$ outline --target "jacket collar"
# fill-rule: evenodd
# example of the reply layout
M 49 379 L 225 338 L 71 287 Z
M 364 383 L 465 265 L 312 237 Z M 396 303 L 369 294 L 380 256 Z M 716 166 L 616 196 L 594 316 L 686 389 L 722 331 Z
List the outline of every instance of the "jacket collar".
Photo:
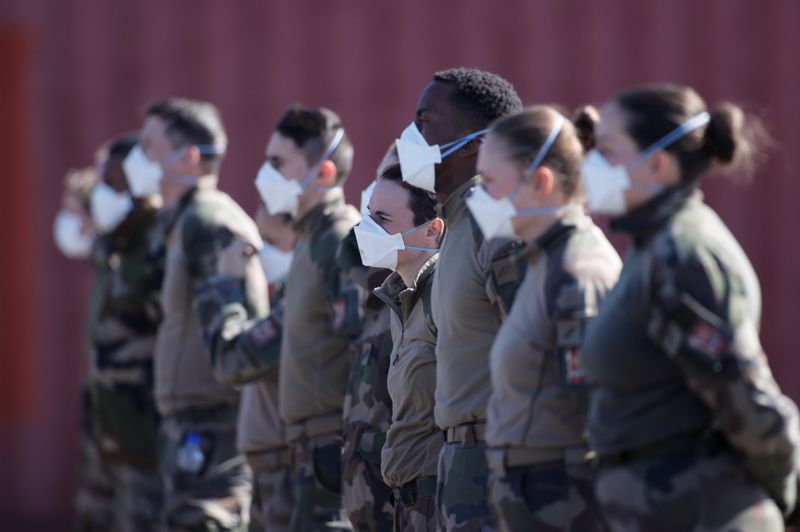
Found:
M 445 221 L 450 222 L 460 215 L 466 209 L 466 199 L 472 189 L 480 183 L 480 176 L 476 175 L 463 184 L 451 194 L 445 202 L 441 206 L 441 214 Z
M 344 192 L 339 186 L 327 191 L 320 203 L 307 212 L 293 223 L 295 230 L 301 233 L 307 233 L 311 232 L 322 224 L 323 220 L 327 218 L 336 210 L 340 208 L 344 205 Z
M 403 307 L 410 309 L 416 301 L 421 288 L 429 281 L 438 263 L 439 255 L 437 252 L 425 262 L 415 277 L 414 286 L 408 288 L 398 273 L 394 272 L 388 276 L 381 286 L 374 290 L 375 295 L 389 306 L 404 319 Z
M 609 227 L 614 231 L 624 232 L 631 235 L 635 245 L 641 245 L 690 201 L 702 201 L 703 196 L 696 183 L 692 182 L 671 187 L 663 191 L 625 215 L 612 219 Z

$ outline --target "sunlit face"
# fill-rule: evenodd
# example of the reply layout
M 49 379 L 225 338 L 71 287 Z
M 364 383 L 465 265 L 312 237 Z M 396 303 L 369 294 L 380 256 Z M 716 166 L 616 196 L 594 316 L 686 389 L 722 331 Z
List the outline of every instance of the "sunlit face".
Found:
M 369 214 L 373 220 L 391 234 L 403 233 L 415 227 L 413 213 L 408 205 L 408 191 L 396 182 L 381 178 L 377 183 L 369 202 Z M 427 238 L 425 228 L 421 228 L 402 237 L 406 245 L 424 247 L 433 247 Z M 405 249 L 398 251 L 398 268 L 413 261 L 423 252 Z
M 626 204 L 629 210 L 643 204 L 655 194 L 658 186 L 668 185 L 677 178 L 674 158 L 662 150 L 651 155 L 645 160 L 637 160 L 641 151 L 633 138 L 629 136 L 626 130 L 626 112 L 613 100 L 603 106 L 600 115 L 600 121 L 595 128 L 596 148 L 611 165 L 625 165 L 632 186 L 624 192 Z
M 291 138 L 284 136 L 276 131 L 271 136 L 266 149 L 266 155 L 268 162 L 288 180 L 296 181 L 300 181 L 304 179 L 311 169 L 305 157 L 304 153 Z
M 513 161 L 506 141 L 493 134 L 488 134 L 480 148 L 477 163 L 477 171 L 482 177 L 484 189 L 493 197 L 499 199 L 510 195 L 521 185 L 523 178 L 523 172 L 517 163 Z
M 175 149 L 167 134 L 167 128 L 166 123 L 162 118 L 155 116 L 147 116 L 141 130 L 139 139 L 142 149 L 147 157 L 154 162 L 159 162 L 167 160 L 174 153 Z

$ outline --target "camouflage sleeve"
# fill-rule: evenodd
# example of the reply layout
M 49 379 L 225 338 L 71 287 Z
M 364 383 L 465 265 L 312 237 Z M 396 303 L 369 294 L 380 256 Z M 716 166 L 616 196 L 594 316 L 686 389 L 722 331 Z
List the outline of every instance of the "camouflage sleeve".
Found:
M 276 305 L 266 319 L 253 319 L 248 313 L 243 302 L 245 298 L 242 278 L 219 276 L 198 288 L 195 298 L 195 307 L 199 317 L 205 342 L 211 355 L 212 368 L 217 379 L 225 383 L 241 385 L 262 378 L 277 369 L 279 364 L 283 317 L 282 305 Z
M 799 433 L 797 408 L 792 401 L 782 394 L 772 375 L 758 337 L 757 315 L 747 299 L 742 280 L 726 268 L 724 260 L 709 250 L 700 249 L 687 258 L 678 259 L 675 252 L 669 257 L 654 260 L 652 265 L 648 322 L 648 334 L 676 364 L 683 373 L 687 384 L 708 406 L 713 416 L 714 428 L 722 432 L 732 447 L 741 453 L 744 466 L 768 491 L 785 512 L 792 508 L 796 495 L 796 476 Z
M 333 231 L 329 231 L 314 243 L 314 248 L 312 252 L 312 259 L 317 264 L 321 283 L 329 305 L 333 328 L 336 333 L 351 339 L 357 338 L 363 326 L 364 314 L 363 310 L 367 295 L 367 291 L 362 288 L 343 270 L 337 259 L 341 241 Z
M 486 274 L 485 289 L 487 297 L 501 319 L 505 319 L 509 313 L 518 289 L 521 284 L 527 269 L 528 260 L 520 255 L 524 245 L 519 239 L 501 238 L 485 239 L 479 227 L 470 215 L 470 219 L 476 252 L 477 263 L 480 270 Z
M 195 212 L 187 217 L 182 226 L 182 242 L 187 269 L 195 289 L 213 280 L 219 275 L 218 270 L 219 257 L 236 238 L 250 243 L 259 250 L 262 242 L 253 242 L 239 234 L 235 234 L 233 229 L 220 220 L 225 213 L 213 213 Z M 265 317 L 269 308 L 265 275 L 259 261 L 255 258 L 248 261 L 243 280 L 242 302 L 250 317 Z

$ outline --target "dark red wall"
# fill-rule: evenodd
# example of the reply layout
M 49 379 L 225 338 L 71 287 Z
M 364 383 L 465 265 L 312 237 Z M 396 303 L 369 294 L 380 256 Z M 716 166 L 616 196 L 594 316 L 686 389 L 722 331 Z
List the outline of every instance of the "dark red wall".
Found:
M 174 94 L 212 100 L 223 110 L 231 146 L 220 184 L 252 211 L 256 198 L 252 184 L 272 125 L 287 103 L 323 104 L 339 111 L 356 146 L 357 161 L 347 191 L 354 202 L 389 143 L 412 118 L 419 91 L 437 69 L 466 64 L 494 71 L 514 82 L 525 103 L 557 102 L 572 107 L 588 102 L 601 102 L 621 87 L 647 81 L 673 81 L 692 85 L 712 104 L 728 98 L 763 113 L 781 146 L 750 186 L 734 186 L 721 179 L 708 180 L 708 198 L 741 241 L 762 280 L 764 303 L 762 336 L 778 381 L 791 396 L 800 401 L 800 365 L 796 359 L 796 299 L 800 294 L 800 257 L 796 226 L 800 181 L 800 67 L 800 4 L 795 0 L 547 0 L 260 1 L 184 0 L 3 0 L 0 4 L 0 119 L 0 160 L 5 163 L 0 196 L 0 232 L 3 236 L 0 325 L 2 421 L 0 425 L 0 514 L 14 512 L 61 519 L 71 504 L 75 448 L 76 389 L 85 366 L 82 335 L 90 273 L 86 266 L 64 260 L 52 246 L 51 223 L 59 201 L 64 170 L 91 162 L 94 149 L 110 136 L 139 126 L 141 106 L 150 99 Z

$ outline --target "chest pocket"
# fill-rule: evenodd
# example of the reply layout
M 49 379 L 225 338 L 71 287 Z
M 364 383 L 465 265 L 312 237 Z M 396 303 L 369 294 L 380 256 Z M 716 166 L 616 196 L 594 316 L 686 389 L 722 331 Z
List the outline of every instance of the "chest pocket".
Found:
M 500 315 L 504 320 L 509 313 L 519 287 L 524 278 L 527 267 L 527 261 L 518 257 L 514 251 L 516 246 L 501 257 L 496 258 L 491 262 L 486 283 L 486 293 L 491 303 L 498 309 Z

